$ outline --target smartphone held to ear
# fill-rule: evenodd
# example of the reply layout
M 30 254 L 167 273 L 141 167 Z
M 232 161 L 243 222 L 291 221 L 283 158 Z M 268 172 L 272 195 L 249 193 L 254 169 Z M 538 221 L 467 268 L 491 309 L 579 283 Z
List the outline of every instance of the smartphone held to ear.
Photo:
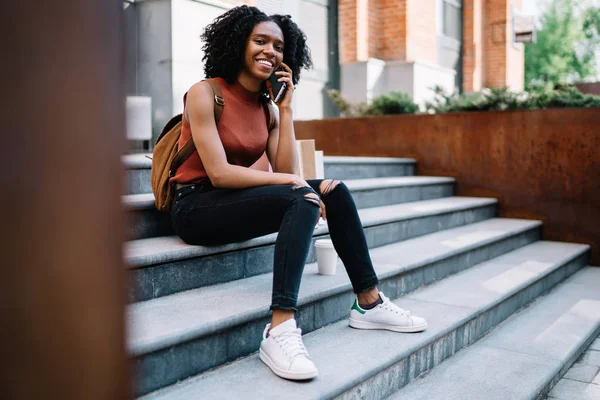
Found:
M 276 75 L 274 72 L 269 78 L 273 95 L 273 100 L 276 104 L 280 101 L 284 94 L 287 86 L 284 82 L 279 82 L 278 79 L 282 76 Z M 284 71 L 284 69 L 280 66 L 276 71 Z

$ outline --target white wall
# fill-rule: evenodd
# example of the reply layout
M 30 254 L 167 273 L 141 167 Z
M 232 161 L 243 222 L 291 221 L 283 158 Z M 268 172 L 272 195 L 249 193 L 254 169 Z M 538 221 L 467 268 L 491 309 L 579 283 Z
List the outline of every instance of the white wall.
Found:
M 341 88 L 342 95 L 348 100 L 355 102 L 369 102 L 373 97 L 393 91 L 405 92 L 411 96 L 415 102 L 422 105 L 425 101 L 433 99 L 434 93 L 431 89 L 436 85 L 443 86 L 448 93 L 454 91 L 456 71 L 452 69 L 423 63 L 396 61 L 387 62 L 376 59 L 369 59 L 368 61 L 352 63 L 342 65 Z

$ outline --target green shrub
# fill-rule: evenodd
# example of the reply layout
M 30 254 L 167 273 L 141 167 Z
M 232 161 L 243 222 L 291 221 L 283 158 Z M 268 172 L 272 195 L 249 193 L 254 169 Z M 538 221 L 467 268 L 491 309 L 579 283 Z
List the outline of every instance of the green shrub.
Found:
M 572 86 L 547 85 L 529 86 L 525 92 L 512 92 L 507 87 L 496 89 L 486 89 L 476 93 L 459 94 L 458 92 L 446 93 L 442 87 L 438 86 L 432 88 L 435 94 L 433 100 L 425 103 L 426 112 L 434 114 L 457 112 L 488 111 L 517 110 L 574 107 L 600 107 L 600 96 L 584 94 Z M 406 93 L 393 92 L 374 98 L 370 105 L 363 103 L 353 104 L 345 100 L 337 90 L 329 90 L 328 94 L 343 116 L 354 117 L 359 116 L 393 114 L 411 114 L 419 112 L 419 108 Z
M 368 115 L 374 115 L 374 111 L 366 103 L 362 102 L 357 104 L 353 104 L 344 99 L 340 92 L 334 89 L 331 89 L 326 92 L 334 104 L 339 110 L 341 115 L 345 117 L 356 117 Z
M 376 115 L 393 114 L 414 114 L 419 110 L 419 106 L 414 102 L 407 93 L 393 91 L 388 94 L 382 95 L 374 98 L 371 104 L 371 109 Z

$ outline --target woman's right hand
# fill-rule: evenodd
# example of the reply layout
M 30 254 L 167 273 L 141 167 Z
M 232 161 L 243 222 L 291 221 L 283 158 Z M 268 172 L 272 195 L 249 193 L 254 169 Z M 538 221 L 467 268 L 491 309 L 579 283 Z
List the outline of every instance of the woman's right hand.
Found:
M 307 199 L 313 202 L 320 207 L 320 217 L 326 220 L 326 209 L 324 204 L 317 193 L 312 188 L 305 180 L 298 176 L 293 174 L 279 174 L 283 176 L 283 181 L 281 184 L 293 185 L 293 191 L 303 187 L 309 187 L 313 193 L 308 194 Z
M 297 186 L 302 186 L 310 187 L 310 186 L 307 182 L 297 175 L 281 173 L 282 178 L 280 182 L 277 183 L 282 184 Z

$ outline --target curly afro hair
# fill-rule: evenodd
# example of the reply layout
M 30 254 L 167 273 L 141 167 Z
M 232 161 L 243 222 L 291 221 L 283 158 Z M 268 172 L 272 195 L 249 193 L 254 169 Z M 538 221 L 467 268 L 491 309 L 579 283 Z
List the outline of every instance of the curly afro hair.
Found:
M 289 15 L 274 15 L 268 16 L 257 8 L 244 5 L 232 9 L 216 18 L 213 23 L 207 26 L 201 37 L 205 44 L 203 45 L 205 68 L 205 73 L 207 78 L 221 77 L 230 83 L 234 83 L 244 61 L 244 56 L 248 38 L 256 25 L 262 22 L 269 21 L 275 22 L 280 28 L 283 33 L 285 46 L 283 60 L 292 70 L 294 85 L 298 82 L 301 69 L 313 67 L 309 49 L 306 44 L 306 36 L 292 20 Z

